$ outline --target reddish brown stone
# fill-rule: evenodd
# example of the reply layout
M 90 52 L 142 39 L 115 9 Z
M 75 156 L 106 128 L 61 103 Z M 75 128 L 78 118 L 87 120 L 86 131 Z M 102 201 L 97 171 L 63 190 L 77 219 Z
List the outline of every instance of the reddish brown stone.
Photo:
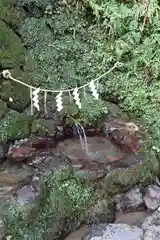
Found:
M 139 130 L 138 126 L 137 126 L 133 123 L 127 123 L 116 120 L 114 120 L 107 123 L 104 123 L 104 130 L 106 134 L 107 137 L 115 144 L 120 147 L 120 149 L 124 151 L 125 152 L 137 152 L 139 149 L 141 145 Z
M 33 148 L 37 150 L 45 150 L 52 149 L 56 147 L 56 143 L 55 139 L 42 138 L 38 138 L 40 139 L 31 140 L 30 144 L 32 147 Z
M 36 151 L 36 149 L 34 148 L 28 147 L 30 146 L 21 146 L 18 148 L 13 148 L 11 152 L 8 157 L 9 159 L 14 161 L 17 162 L 22 162 L 27 160 L 31 160 L 34 155 L 35 155 Z

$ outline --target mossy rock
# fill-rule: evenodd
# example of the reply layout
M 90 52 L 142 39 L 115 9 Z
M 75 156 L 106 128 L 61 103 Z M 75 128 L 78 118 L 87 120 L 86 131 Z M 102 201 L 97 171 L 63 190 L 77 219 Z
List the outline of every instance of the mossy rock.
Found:
M 3 117 L 8 110 L 7 105 L 4 101 L 0 99 L 0 119 Z
M 121 121 L 129 121 L 129 118 L 125 112 L 117 105 L 113 103 L 108 101 L 104 101 L 105 107 L 106 105 L 107 112 L 103 114 L 99 117 L 97 122 L 98 122 L 97 126 L 102 127 L 104 123 L 105 122 L 106 122 L 116 119 L 121 119 Z
M 126 191 L 133 187 L 137 184 L 146 184 L 151 182 L 158 173 L 159 171 L 159 162 L 156 158 L 153 152 L 148 153 L 144 154 L 147 157 L 141 162 L 137 163 L 137 165 L 133 166 L 132 165 L 127 167 L 128 168 L 118 168 L 110 171 L 106 176 L 101 186 L 102 186 L 103 192 L 106 194 L 115 194 Z
M 9 80 L 3 79 L 2 82 L 0 90 L 0 96 L 3 100 L 7 102 L 8 105 L 12 108 L 20 112 L 24 111 L 25 107 L 26 108 L 30 101 L 30 95 L 29 88 L 22 85 L 11 80 Z M 26 83 L 30 83 L 30 80 L 27 74 L 18 68 L 16 68 L 10 71 L 13 77 L 18 79 Z M 14 100 L 13 101 L 9 101 L 9 97 L 10 97 Z
M 0 66 L 2 69 L 9 68 L 17 67 L 18 66 L 24 64 L 25 58 L 25 48 L 21 40 L 15 33 L 4 21 L 0 20 Z
M 6 235 L 10 235 L 14 239 L 24 239 L 24 235 L 26 240 L 33 240 L 35 239 L 40 240 L 44 239 L 51 240 L 57 240 L 64 239 L 69 232 L 74 231 L 77 226 L 79 226 L 87 211 L 97 200 L 98 196 L 95 191 L 93 187 L 89 184 L 80 182 L 76 175 L 70 167 L 67 166 L 59 169 L 55 172 L 51 172 L 45 176 L 42 182 L 41 187 L 41 193 L 35 204 L 29 212 L 28 205 L 24 206 L 16 205 L 10 206 L 9 213 L 5 220 L 6 226 Z
M 22 139 L 28 136 L 29 134 L 30 119 L 25 115 L 12 110 L 10 110 L 0 121 L 0 141 L 4 141 L 2 142 L 8 141 L 6 140 Z
M 106 106 L 108 110 L 107 119 L 105 120 L 109 120 L 117 118 L 121 119 L 125 121 L 126 120 L 127 122 L 128 118 L 128 117 L 126 113 L 122 111 L 122 108 L 121 108 L 117 105 L 111 102 L 106 101 L 105 104 L 106 102 Z
M 19 25 L 24 16 L 24 12 L 23 9 L 18 9 L 16 5 L 17 0 L 0 0 L 0 4 L 1 8 L 0 13 L 0 19 L 4 21 L 8 24 L 11 25 L 14 29 L 18 28 Z
M 44 137 L 46 136 L 51 137 L 55 135 L 55 130 L 56 130 L 55 128 L 54 121 L 52 120 L 39 119 L 35 119 L 32 124 L 31 131 L 32 134 L 35 135 L 39 136 Z
M 115 204 L 112 199 L 108 196 L 108 197 L 103 199 L 99 199 L 96 204 L 89 209 L 86 218 L 86 223 L 91 224 L 108 223 L 113 223 L 115 221 L 115 217 L 116 209 Z

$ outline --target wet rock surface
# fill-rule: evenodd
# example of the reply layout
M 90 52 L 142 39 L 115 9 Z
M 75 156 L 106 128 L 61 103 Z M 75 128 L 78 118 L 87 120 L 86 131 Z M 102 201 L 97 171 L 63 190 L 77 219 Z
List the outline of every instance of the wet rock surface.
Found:
M 119 161 L 115 161 L 111 166 L 108 172 L 103 180 L 100 185 L 104 190 L 106 192 L 114 194 L 126 191 L 130 189 L 140 182 L 145 183 L 150 182 L 150 176 L 151 176 L 149 172 L 152 171 L 155 162 L 157 162 L 153 154 L 153 158 L 151 155 L 152 161 L 153 161 L 151 165 L 150 164 L 148 166 L 148 161 L 148 157 L 146 154 L 142 153 L 138 153 L 134 154 L 129 154 Z M 146 171 L 144 175 L 141 175 L 142 171 Z M 149 166 L 150 169 L 148 173 L 148 167 Z

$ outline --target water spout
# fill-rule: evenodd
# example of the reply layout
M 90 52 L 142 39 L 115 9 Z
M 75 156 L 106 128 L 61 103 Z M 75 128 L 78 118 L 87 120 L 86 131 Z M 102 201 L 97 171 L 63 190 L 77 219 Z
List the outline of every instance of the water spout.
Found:
M 89 157 L 90 154 L 89 153 L 88 144 L 86 134 L 84 129 L 82 125 L 76 123 L 75 125 L 77 130 L 77 132 L 79 136 L 80 142 L 82 149 L 84 149 L 87 157 Z

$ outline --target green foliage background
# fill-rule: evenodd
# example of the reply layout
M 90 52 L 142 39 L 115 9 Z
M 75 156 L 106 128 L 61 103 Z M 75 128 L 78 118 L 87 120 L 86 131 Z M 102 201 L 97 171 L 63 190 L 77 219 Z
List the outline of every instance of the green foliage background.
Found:
M 122 108 L 137 117 L 143 117 L 149 127 L 153 137 L 153 144 L 159 145 L 160 126 L 159 119 L 159 96 L 160 90 L 159 86 L 160 74 L 160 43 L 159 39 L 160 33 L 160 8 L 158 0 L 150 0 L 148 6 L 147 10 L 141 1 L 99 0 L 52 1 L 46 2 L 39 0 L 33 1 L 37 9 L 41 9 L 42 12 L 41 17 L 37 17 L 35 13 L 30 14 L 26 19 L 20 31 L 24 42 L 28 49 L 26 56 L 26 70 L 29 70 L 35 84 L 51 88 L 59 88 L 74 87 L 83 84 L 108 70 L 117 61 L 121 62 L 122 66 L 118 68 L 101 80 L 100 91 L 103 100 L 112 98 L 115 101 L 119 103 Z M 102 111 L 98 112 L 101 107 L 98 107 L 93 115 L 95 120 L 96 113 L 98 117 Z M 45 10 L 49 3 L 52 11 L 48 14 Z M 22 6 L 30 3 L 24 0 L 19 0 Z M 147 20 L 143 26 L 144 19 L 147 13 Z M 93 119 L 87 118 L 87 122 Z M 88 106 L 88 113 L 91 112 Z M 98 104 L 102 104 L 100 100 Z M 31 65 L 34 66 L 32 70 Z

